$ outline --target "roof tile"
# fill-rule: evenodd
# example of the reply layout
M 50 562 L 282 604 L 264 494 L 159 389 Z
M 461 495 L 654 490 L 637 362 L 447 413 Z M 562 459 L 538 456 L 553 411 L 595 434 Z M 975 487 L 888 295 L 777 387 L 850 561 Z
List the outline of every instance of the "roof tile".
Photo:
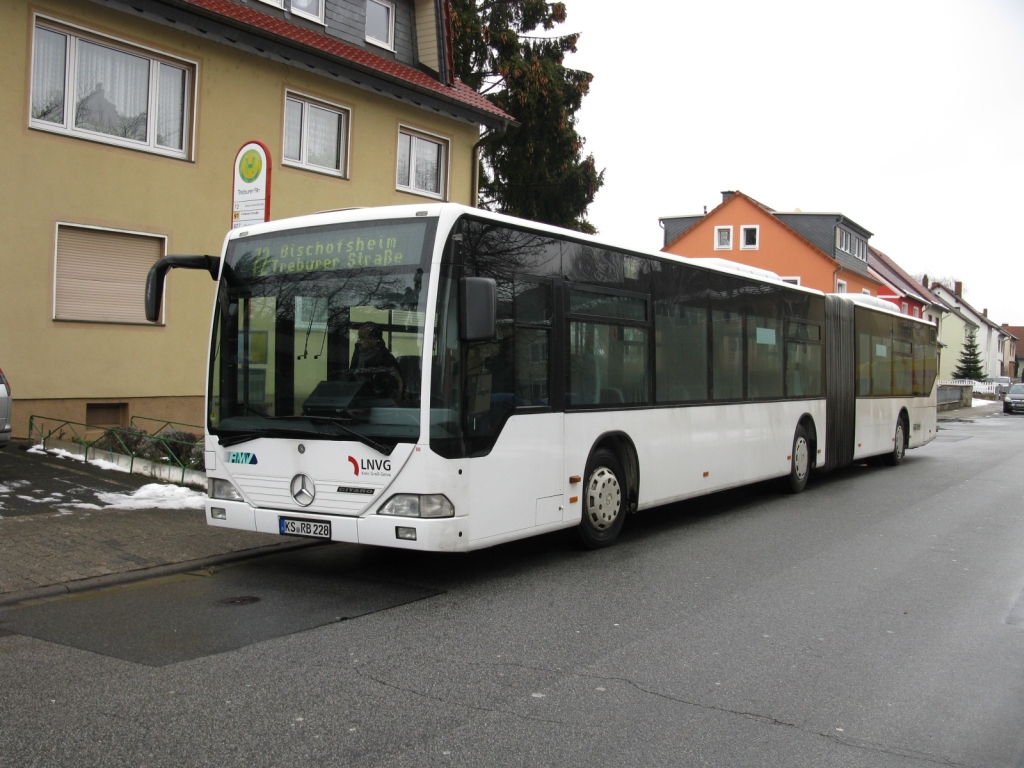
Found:
M 388 59 L 325 35 L 228 0 L 179 0 L 185 4 L 242 24 L 270 35 L 347 61 L 365 70 L 370 70 L 430 92 L 445 100 L 458 102 L 477 111 L 506 120 L 514 119 L 468 86 L 456 79 L 452 86 L 447 86 L 419 70 Z

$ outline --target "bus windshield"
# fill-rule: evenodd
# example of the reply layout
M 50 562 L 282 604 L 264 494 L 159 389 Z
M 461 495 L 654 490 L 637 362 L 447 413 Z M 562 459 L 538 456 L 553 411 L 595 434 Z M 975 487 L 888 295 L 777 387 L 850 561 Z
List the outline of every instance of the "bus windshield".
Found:
M 211 352 L 208 427 L 226 445 L 260 437 L 292 436 L 313 439 L 360 440 L 388 453 L 397 442 L 414 441 L 419 437 L 420 379 L 428 278 L 436 219 L 416 218 L 369 221 L 282 231 L 235 239 L 228 246 L 219 288 Z

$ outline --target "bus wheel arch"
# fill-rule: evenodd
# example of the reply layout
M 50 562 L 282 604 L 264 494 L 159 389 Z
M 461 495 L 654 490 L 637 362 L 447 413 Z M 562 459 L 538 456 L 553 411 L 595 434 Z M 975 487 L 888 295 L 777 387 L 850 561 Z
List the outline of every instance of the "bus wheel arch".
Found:
M 607 433 L 597 440 L 589 453 L 583 479 L 581 520 L 577 530 L 583 545 L 590 549 L 602 548 L 611 544 L 617 537 L 628 514 L 636 511 L 639 482 L 639 465 L 635 447 L 629 437 L 622 433 Z M 607 506 L 609 502 L 615 505 L 611 517 L 607 513 Z

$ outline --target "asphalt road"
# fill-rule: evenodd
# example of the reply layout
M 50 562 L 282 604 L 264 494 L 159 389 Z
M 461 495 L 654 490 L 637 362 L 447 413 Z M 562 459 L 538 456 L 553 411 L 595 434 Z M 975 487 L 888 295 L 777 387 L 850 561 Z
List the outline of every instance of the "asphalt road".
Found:
M 592 553 L 578 551 L 565 536 L 548 536 L 464 556 L 425 555 L 334 545 L 0 613 L 0 766 L 805 766 L 1024 766 L 1024 483 L 1024 417 L 998 416 L 944 426 L 939 438 L 895 468 L 859 466 L 815 479 L 801 496 L 783 496 L 766 484 L 640 514 L 614 548 Z

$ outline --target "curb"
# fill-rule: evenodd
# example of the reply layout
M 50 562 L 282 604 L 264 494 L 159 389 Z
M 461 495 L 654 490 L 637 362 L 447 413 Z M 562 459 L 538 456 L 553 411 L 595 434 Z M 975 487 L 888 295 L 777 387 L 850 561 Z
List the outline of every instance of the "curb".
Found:
M 63 596 L 193 571 L 205 569 L 213 566 L 255 558 L 276 553 L 290 551 L 322 545 L 327 542 L 313 541 L 276 544 L 211 556 L 204 558 L 103 575 L 64 583 L 43 586 L 0 595 L 0 608 L 5 608 L 25 602 Z

